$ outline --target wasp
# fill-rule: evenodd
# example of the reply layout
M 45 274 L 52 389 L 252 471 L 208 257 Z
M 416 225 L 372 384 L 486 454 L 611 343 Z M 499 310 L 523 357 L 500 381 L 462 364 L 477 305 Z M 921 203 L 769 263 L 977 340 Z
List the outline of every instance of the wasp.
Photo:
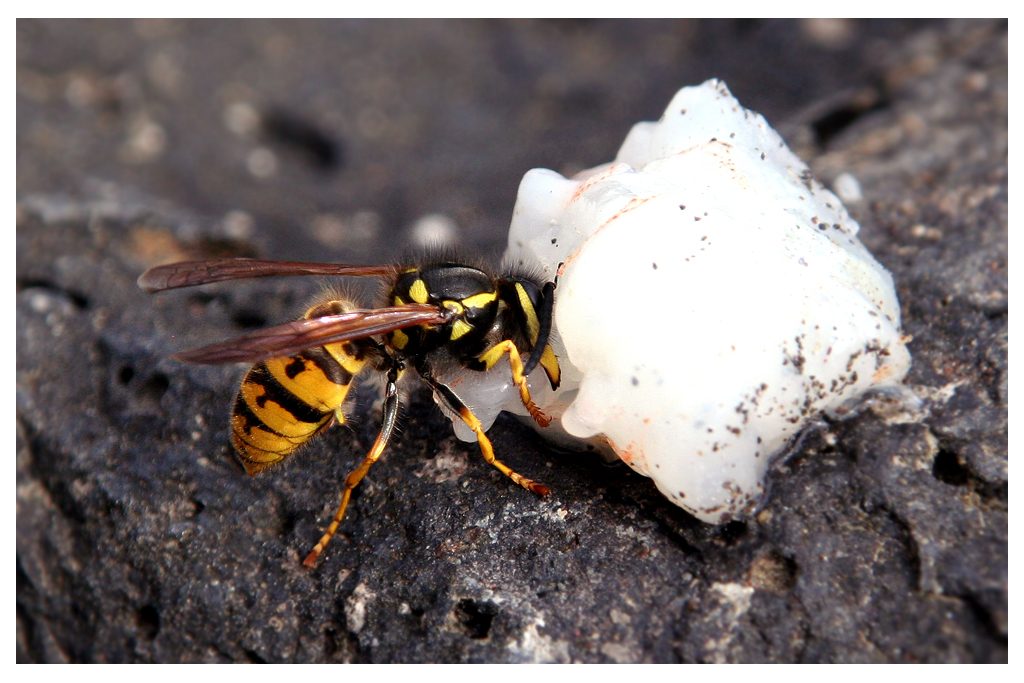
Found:
M 392 435 L 399 412 L 398 378 L 410 368 L 424 381 L 445 413 L 462 421 L 475 433 L 483 458 L 517 484 L 543 497 L 549 488 L 514 471 L 498 459 L 479 419 L 451 387 L 436 378 L 453 365 L 470 372 L 488 372 L 506 358 L 523 404 L 537 423 L 546 427 L 551 420 L 533 401 L 525 378 L 540 365 L 553 389 L 559 385 L 560 367 L 549 343 L 555 284 L 512 271 L 499 275 L 443 257 L 418 265 L 394 266 L 362 266 L 237 258 L 182 262 L 150 268 L 137 281 L 142 290 L 154 292 L 235 279 L 293 275 L 383 277 L 387 294 L 382 307 L 363 309 L 340 297 L 311 305 L 302 318 L 175 355 L 177 360 L 201 364 L 251 363 L 234 403 L 230 427 L 235 453 L 250 477 L 284 460 L 333 423 L 345 423 L 344 404 L 355 376 L 368 369 L 386 376 L 381 426 L 374 443 L 362 462 L 347 475 L 339 507 L 331 524 L 303 562 L 312 567 L 343 521 L 352 492 L 383 453 Z

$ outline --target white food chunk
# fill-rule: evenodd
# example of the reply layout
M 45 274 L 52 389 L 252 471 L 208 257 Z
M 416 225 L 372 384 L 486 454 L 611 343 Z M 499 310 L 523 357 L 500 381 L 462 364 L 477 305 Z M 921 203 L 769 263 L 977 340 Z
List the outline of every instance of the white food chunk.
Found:
M 679 90 L 660 121 L 639 123 L 630 132 L 614 162 L 567 179 L 550 170 L 534 169 L 523 178 L 511 226 L 506 261 L 540 269 L 549 280 L 557 278 L 554 346 L 563 369 L 563 385 L 553 394 L 540 370 L 529 379 L 537 404 L 561 421 L 544 432 L 604 440 L 637 472 L 651 477 L 664 495 L 702 520 L 716 524 L 753 512 L 763 497 L 767 467 L 793 437 L 819 413 L 852 401 L 871 388 L 900 383 L 910 367 L 892 278 L 856 238 L 859 227 L 834 194 L 822 187 L 761 116 L 742 107 L 719 80 Z M 464 373 L 451 381 L 487 427 L 501 409 L 524 413 L 508 372 L 495 370 L 489 373 Z M 460 438 L 473 439 L 472 433 L 455 423 Z

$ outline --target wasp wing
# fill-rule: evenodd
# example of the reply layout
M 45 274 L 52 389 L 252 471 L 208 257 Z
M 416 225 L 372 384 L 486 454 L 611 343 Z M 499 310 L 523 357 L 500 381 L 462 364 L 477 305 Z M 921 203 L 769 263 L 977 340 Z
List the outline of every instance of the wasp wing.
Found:
M 179 262 L 155 267 L 148 270 L 139 277 L 138 285 L 148 293 L 227 280 L 271 276 L 298 275 L 371 276 L 386 276 L 395 272 L 394 266 L 356 266 L 339 264 L 296 262 L 241 258 Z
M 295 321 L 251 332 L 232 339 L 174 355 L 177 360 L 199 364 L 254 363 L 271 358 L 288 357 L 307 349 L 333 343 L 365 338 L 421 324 L 441 324 L 449 321 L 454 313 L 428 304 L 408 304 L 403 306 L 364 310 Z

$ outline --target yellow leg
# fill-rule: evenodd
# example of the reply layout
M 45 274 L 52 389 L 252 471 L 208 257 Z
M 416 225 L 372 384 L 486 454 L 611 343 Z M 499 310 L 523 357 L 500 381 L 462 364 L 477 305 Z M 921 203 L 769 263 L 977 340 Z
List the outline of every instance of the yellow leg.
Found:
M 308 567 L 312 567 L 328 543 L 335 534 L 344 517 L 353 489 L 358 485 L 368 472 L 369 468 L 379 459 L 385 448 L 389 439 L 396 420 L 398 407 L 397 391 L 393 378 L 389 376 L 389 382 L 386 388 L 386 393 L 382 426 L 373 446 L 360 465 L 348 474 L 345 480 L 345 487 L 339 508 L 332 522 L 320 540 L 304 560 L 303 564 Z
M 481 422 L 466 406 L 460 406 L 460 416 L 467 426 L 474 431 L 478 439 L 479 446 L 485 461 L 494 466 L 517 484 L 539 495 L 545 496 L 550 492 L 547 486 L 531 480 L 519 474 L 500 461 L 496 459 L 491 442 L 483 431 Z
M 320 540 L 304 560 L 304 565 L 312 567 L 328 543 L 335 534 L 344 517 L 353 489 L 358 485 L 367 473 L 371 465 L 378 460 L 383 450 L 384 446 L 379 437 L 373 448 L 360 465 L 346 476 L 345 487 L 339 508 L 332 522 Z
M 532 400 L 523 370 L 524 368 L 521 357 L 517 348 L 511 340 L 505 340 L 493 346 L 479 357 L 490 369 L 506 353 L 508 353 L 513 380 L 519 389 L 522 403 L 528 410 L 533 419 L 542 427 L 547 427 L 552 420 Z

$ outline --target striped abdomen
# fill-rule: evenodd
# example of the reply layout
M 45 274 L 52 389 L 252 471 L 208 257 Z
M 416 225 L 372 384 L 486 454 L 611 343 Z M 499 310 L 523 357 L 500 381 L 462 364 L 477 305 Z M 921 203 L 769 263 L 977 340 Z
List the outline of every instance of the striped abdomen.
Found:
M 292 357 L 265 360 L 254 365 L 245 376 L 235 404 L 231 421 L 233 445 L 246 471 L 251 475 L 286 458 L 335 419 L 340 423 L 345 422 L 341 409 L 353 379 L 366 364 L 363 343 L 358 341 L 332 344 L 306 350 Z

